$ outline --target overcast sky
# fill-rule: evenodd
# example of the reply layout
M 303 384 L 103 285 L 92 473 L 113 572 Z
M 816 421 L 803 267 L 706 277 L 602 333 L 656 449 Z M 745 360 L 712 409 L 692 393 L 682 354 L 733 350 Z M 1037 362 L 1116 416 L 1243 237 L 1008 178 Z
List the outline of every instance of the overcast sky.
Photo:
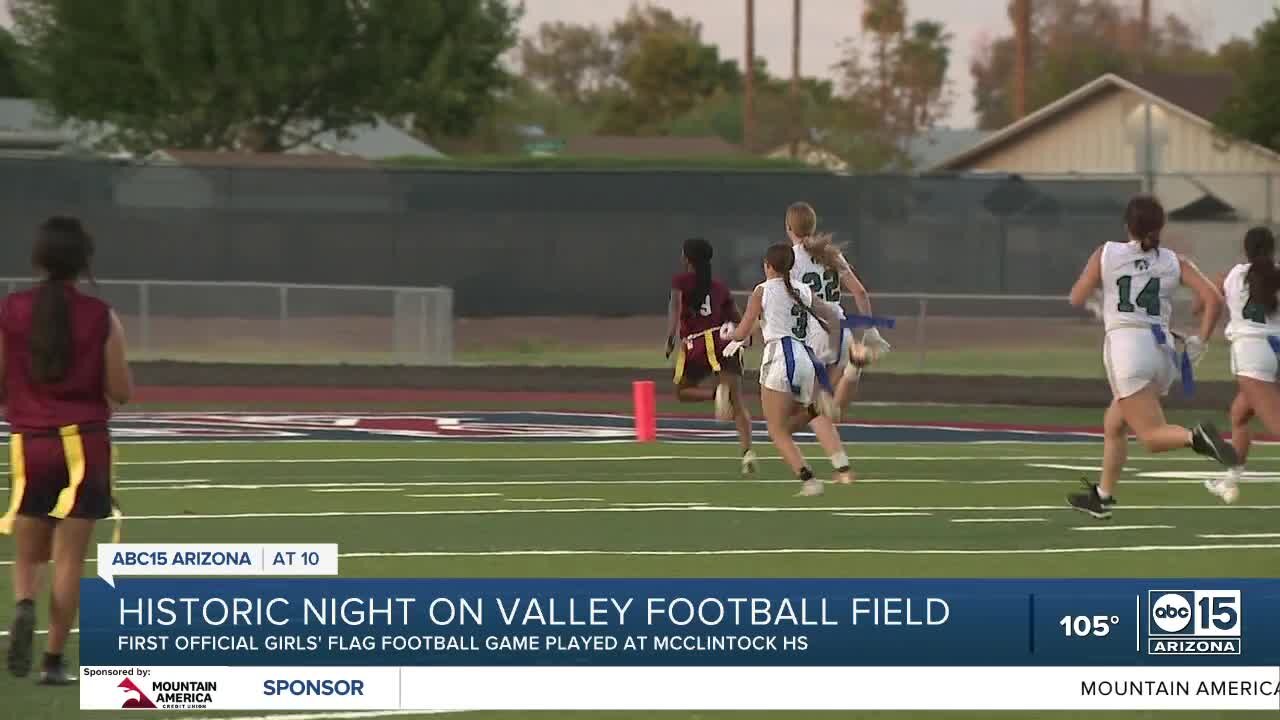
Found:
M 1008 0 L 906 0 L 910 19 L 940 19 L 955 37 L 949 78 L 954 103 L 946 124 L 957 127 L 973 126 L 972 85 L 968 68 L 977 49 L 988 39 L 1008 32 L 1007 7 Z M 827 75 L 838 58 L 840 40 L 858 34 L 862 0 L 803 0 L 801 73 Z M 1207 45 L 1214 47 L 1232 36 L 1250 36 L 1255 28 L 1271 16 L 1273 5 L 1280 0 L 1152 0 L 1154 15 L 1173 12 L 1182 16 L 1191 27 L 1199 29 Z M 704 40 L 719 46 L 722 56 L 740 60 L 744 51 L 744 0 L 653 0 L 652 4 L 664 6 L 681 16 L 689 16 L 702 23 Z M 525 14 L 521 24 L 522 33 L 532 32 L 541 22 L 558 20 L 605 25 L 624 14 L 633 0 L 524 0 Z M 773 74 L 790 74 L 791 0 L 756 0 L 756 54 L 765 58 Z M 1117 0 L 1136 12 L 1140 0 Z

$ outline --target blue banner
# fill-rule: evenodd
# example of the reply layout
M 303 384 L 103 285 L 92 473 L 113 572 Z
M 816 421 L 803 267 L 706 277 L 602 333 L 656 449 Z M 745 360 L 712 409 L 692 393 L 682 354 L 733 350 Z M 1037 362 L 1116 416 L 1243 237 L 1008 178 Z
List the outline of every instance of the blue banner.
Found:
M 1114 580 L 538 579 L 374 580 L 352 579 L 117 579 L 115 588 L 96 578 L 82 581 L 81 663 L 90 666 L 748 666 L 887 666 L 1280 665 L 1280 580 Z

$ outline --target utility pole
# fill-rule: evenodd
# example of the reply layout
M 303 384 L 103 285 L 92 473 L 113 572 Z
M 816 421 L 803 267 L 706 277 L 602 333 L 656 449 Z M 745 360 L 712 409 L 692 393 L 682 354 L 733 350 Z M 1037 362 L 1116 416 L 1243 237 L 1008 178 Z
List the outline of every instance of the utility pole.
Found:
M 746 19 L 744 65 L 743 141 L 746 152 L 751 153 L 754 149 L 754 0 L 745 0 Z
M 1014 0 L 1015 46 L 1015 55 L 1013 111 L 1015 119 L 1020 119 L 1027 114 L 1028 79 L 1030 60 L 1030 0 Z
M 801 20 L 801 6 L 802 0 L 793 0 L 792 66 L 790 91 L 792 124 L 790 155 L 792 159 L 797 159 L 799 150 L 799 143 L 802 132 L 803 110 L 800 99 L 800 92 Z

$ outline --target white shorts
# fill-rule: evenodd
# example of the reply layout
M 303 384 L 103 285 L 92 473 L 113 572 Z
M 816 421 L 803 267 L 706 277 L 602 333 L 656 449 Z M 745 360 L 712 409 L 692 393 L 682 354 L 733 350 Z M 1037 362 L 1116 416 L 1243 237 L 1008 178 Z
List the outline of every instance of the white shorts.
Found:
M 807 407 L 813 400 L 815 386 L 817 382 L 815 370 L 810 354 L 804 343 L 789 337 L 771 341 L 765 346 L 760 372 L 760 386 L 779 392 L 791 393 L 798 403 Z
M 1107 332 L 1104 340 L 1103 359 L 1111 389 L 1115 398 L 1126 398 L 1139 392 L 1149 385 L 1154 384 L 1162 396 L 1167 395 L 1171 386 L 1180 374 L 1171 344 L 1158 345 L 1150 328 L 1118 328 Z
M 842 326 L 840 334 L 835 336 L 839 341 L 834 348 L 831 342 L 831 336 L 817 327 L 806 342 L 812 348 L 817 359 L 828 367 L 837 366 L 842 368 L 849 363 L 848 348 L 853 341 L 852 331 Z
M 1230 353 L 1232 374 L 1271 383 L 1277 382 L 1280 366 L 1277 360 L 1277 355 L 1266 337 L 1253 336 L 1251 337 L 1240 337 L 1231 342 Z

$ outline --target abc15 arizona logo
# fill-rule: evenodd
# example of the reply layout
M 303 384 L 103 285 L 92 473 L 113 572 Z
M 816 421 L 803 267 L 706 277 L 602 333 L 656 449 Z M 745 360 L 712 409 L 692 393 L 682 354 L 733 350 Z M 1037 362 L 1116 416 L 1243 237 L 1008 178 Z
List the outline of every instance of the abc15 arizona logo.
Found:
M 1166 655 L 1237 655 L 1241 653 L 1242 632 L 1242 613 L 1241 594 L 1239 590 L 1149 590 L 1148 595 L 1148 653 Z

